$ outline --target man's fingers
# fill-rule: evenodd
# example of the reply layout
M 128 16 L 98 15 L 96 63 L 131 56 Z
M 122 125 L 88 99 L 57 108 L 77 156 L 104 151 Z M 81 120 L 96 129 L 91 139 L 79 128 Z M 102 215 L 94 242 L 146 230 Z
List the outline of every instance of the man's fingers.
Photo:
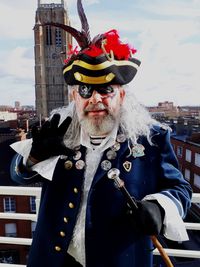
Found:
M 49 131 L 50 123 L 49 121 L 45 121 L 45 122 L 42 126 L 40 130 L 40 134 L 41 136 L 45 136 L 48 132 Z
M 59 133 L 60 135 L 64 135 L 68 128 L 72 120 L 72 118 L 71 117 L 67 117 L 62 123 L 59 127 Z
M 31 129 L 31 134 L 32 138 L 35 138 L 38 134 L 38 127 L 37 126 L 33 126 Z
M 50 126 L 52 129 L 56 129 L 58 126 L 60 119 L 60 114 L 56 114 L 58 113 L 54 114 L 51 120 L 50 121 Z

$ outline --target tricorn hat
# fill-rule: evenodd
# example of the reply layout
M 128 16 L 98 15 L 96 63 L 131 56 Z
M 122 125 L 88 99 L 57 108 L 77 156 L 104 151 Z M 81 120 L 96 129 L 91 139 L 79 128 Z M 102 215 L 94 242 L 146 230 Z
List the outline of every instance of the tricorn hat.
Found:
M 76 40 L 80 47 L 80 51 L 71 48 L 69 52 L 69 57 L 65 60 L 65 64 L 63 70 L 64 79 L 68 85 L 83 84 L 92 84 L 96 85 L 109 84 L 118 84 L 123 85 L 129 83 L 134 78 L 141 61 L 131 56 L 137 51 L 129 45 L 122 43 L 116 30 L 111 30 L 103 34 L 98 35 L 91 40 L 90 35 L 88 22 L 83 8 L 81 0 L 77 0 L 77 8 L 82 27 L 81 32 L 70 26 L 51 22 L 42 25 L 50 25 L 61 28 L 70 33 Z

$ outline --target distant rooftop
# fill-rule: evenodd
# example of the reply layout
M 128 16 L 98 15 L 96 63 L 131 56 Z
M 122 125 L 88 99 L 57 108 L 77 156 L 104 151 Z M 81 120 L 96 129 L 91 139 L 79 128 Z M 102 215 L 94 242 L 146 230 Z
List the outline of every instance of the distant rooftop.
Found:
M 183 141 L 186 142 L 187 141 L 188 135 L 181 135 L 171 134 L 171 137 L 177 140 Z
M 181 135 L 171 134 L 171 137 L 174 139 L 185 142 L 191 144 L 196 145 L 194 146 L 199 146 L 200 148 L 200 133 L 195 133 L 195 135 L 196 135 L 194 139 L 193 135 L 189 137 L 188 135 Z

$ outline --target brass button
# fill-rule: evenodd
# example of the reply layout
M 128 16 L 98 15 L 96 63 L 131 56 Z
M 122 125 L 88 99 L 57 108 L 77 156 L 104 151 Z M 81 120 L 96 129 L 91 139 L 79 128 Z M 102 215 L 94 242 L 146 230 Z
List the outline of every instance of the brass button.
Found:
M 64 168 L 68 170 L 72 168 L 73 164 L 72 161 L 68 160 L 64 163 Z
M 74 208 L 74 204 L 70 202 L 69 205 L 69 206 L 72 210 Z
M 76 80 L 81 81 L 83 80 L 82 76 L 79 72 L 76 72 L 75 74 L 74 72 L 74 76 Z
M 112 79 L 116 76 L 114 75 L 116 74 L 110 73 L 106 75 L 105 78 L 106 81 L 109 82 L 112 80 L 114 80 Z
M 63 219 L 65 223 L 69 223 L 67 222 L 69 221 L 67 217 L 64 217 Z
M 65 235 L 66 235 L 64 231 L 60 231 L 60 235 L 61 237 L 65 237 Z
M 74 193 L 78 194 L 76 193 L 78 193 L 78 189 L 76 188 L 73 189 Z
M 58 252 L 61 251 L 61 247 L 59 246 L 55 246 L 55 250 Z

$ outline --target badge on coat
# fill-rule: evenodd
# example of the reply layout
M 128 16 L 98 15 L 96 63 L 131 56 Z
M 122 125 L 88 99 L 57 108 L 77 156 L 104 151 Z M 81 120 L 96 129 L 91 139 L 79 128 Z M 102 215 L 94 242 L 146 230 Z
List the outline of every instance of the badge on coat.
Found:
M 132 167 L 132 162 L 127 161 L 126 160 L 123 164 L 124 169 L 128 172 L 130 172 L 130 171 Z
M 145 155 L 144 152 L 145 149 L 143 145 L 139 144 L 137 144 L 133 146 L 132 151 L 132 155 L 134 158 L 144 156 Z

